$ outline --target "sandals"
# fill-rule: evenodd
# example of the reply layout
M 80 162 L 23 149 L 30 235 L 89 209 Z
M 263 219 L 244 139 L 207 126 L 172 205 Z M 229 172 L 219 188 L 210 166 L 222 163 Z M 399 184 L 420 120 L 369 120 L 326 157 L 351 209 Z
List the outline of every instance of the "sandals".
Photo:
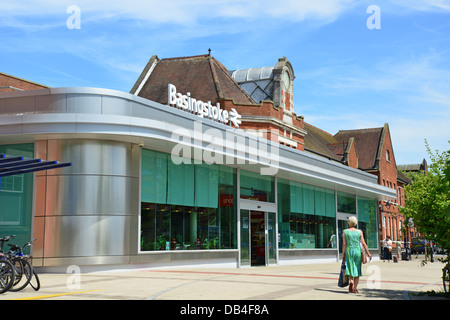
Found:
M 349 286 L 349 293 L 358 293 L 360 292 L 356 289 L 353 289 L 353 283 L 350 283 Z

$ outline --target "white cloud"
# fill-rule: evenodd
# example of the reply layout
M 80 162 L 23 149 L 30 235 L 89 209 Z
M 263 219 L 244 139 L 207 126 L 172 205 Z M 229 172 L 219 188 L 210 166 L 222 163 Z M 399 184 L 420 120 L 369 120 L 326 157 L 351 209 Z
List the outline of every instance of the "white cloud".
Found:
M 355 1 L 351 0 L 318 0 L 314 1 L 306 0 L 286 0 L 281 2 L 273 1 L 262 1 L 265 8 L 266 8 L 265 13 L 272 16 L 279 17 L 286 17 L 296 21 L 301 21 L 310 19 L 315 20 L 321 20 L 331 22 L 335 20 L 343 13 L 348 10 L 353 6 Z
M 151 55 L 163 53 L 188 55 L 206 51 L 209 46 L 224 42 L 222 54 L 235 66 L 245 60 L 244 55 L 256 59 L 274 54 L 256 52 L 281 30 L 295 37 L 308 28 L 305 24 L 293 31 L 291 22 L 308 22 L 320 26 L 332 23 L 352 11 L 361 21 L 361 26 L 365 26 L 366 7 L 375 3 L 380 6 L 382 15 L 404 15 L 426 12 L 450 12 L 450 0 L 393 0 L 387 1 L 357 0 L 286 0 L 282 2 L 263 0 L 151 0 L 144 1 L 91 0 L 0 0 L 0 25 L 24 31 L 20 36 L 3 34 L 0 49 L 4 54 L 27 53 L 32 61 L 33 53 L 69 53 L 87 61 L 121 77 L 139 73 Z M 447 142 L 450 136 L 448 127 L 450 99 L 448 88 L 450 81 L 450 67 L 446 52 L 447 34 L 442 26 L 428 26 L 424 20 L 417 21 L 438 32 L 442 42 L 422 43 L 412 29 L 408 41 L 400 39 L 403 54 L 396 49 L 397 43 L 389 42 L 391 30 L 384 24 L 380 33 L 367 33 L 367 37 L 384 35 L 386 53 L 368 62 L 349 49 L 346 55 L 337 56 L 332 52 L 315 59 L 313 70 L 302 69 L 297 71 L 296 108 L 306 121 L 332 133 L 340 129 L 378 127 L 389 121 L 397 153 L 406 153 L 412 149 L 422 150 L 424 137 L 440 148 L 439 141 Z M 74 4 L 81 8 L 81 31 L 69 32 L 66 27 L 67 8 Z M 300 90 L 309 90 L 310 101 L 304 101 Z M 298 39 L 292 39 L 282 50 L 293 48 Z M 349 41 L 342 45 L 358 46 Z M 260 66 L 244 64 L 242 68 Z M 428 47 L 430 43 L 442 51 Z M 424 49 L 430 51 L 419 56 Z M 376 97 L 372 102 L 367 96 Z M 301 107 L 310 105 L 310 110 Z M 232 34 L 232 40 L 225 39 Z
M 450 71 L 449 62 L 444 53 L 442 55 L 434 50 L 428 53 L 420 56 L 403 57 L 405 56 L 391 57 L 384 57 L 370 67 L 363 67 L 351 62 L 324 67 L 318 74 L 316 81 L 330 93 L 339 95 L 346 94 L 353 94 L 367 92 L 377 92 L 381 94 L 387 94 L 410 104 L 413 102 L 418 105 L 423 105 L 425 101 L 435 104 L 438 109 L 444 105 L 449 107 L 450 99 L 450 95 L 448 92 L 448 85 L 450 82 Z
M 361 108 L 354 109 L 350 112 L 343 114 L 333 113 L 331 109 L 327 115 L 317 115 L 317 111 L 305 116 L 305 121 L 326 131 L 333 135 L 340 130 L 359 129 L 381 127 L 388 122 L 396 161 L 397 164 L 403 164 L 420 163 L 424 157 L 429 161 L 424 142 L 426 139 L 433 150 L 438 150 L 442 151 L 449 150 L 450 130 L 449 124 L 450 115 L 440 117 L 434 116 L 427 118 L 411 116 L 408 112 L 407 106 L 403 108 L 403 116 L 396 115 L 392 116 L 389 112 L 384 112 L 381 110 L 376 110 L 376 106 L 365 110 L 362 104 Z
M 419 99 L 421 100 L 446 107 L 450 107 L 450 94 L 448 91 L 448 87 L 445 91 L 442 87 L 442 91 L 438 92 L 435 88 L 432 88 L 432 85 L 424 85 L 422 89 L 423 93 L 423 96 Z M 445 109 L 447 115 L 450 122 L 450 109 Z M 433 87 L 435 87 L 434 84 Z
M 450 0 L 391 0 L 392 4 L 405 8 L 416 11 L 428 11 L 426 12 L 435 11 L 450 11 Z
M 134 72 L 143 66 L 136 62 L 136 43 L 140 44 L 139 51 L 149 50 L 148 56 L 157 53 L 158 48 L 170 48 L 173 53 L 179 46 L 184 48 L 184 54 L 196 54 L 200 50 L 186 44 L 200 38 L 216 36 L 215 42 L 225 41 L 225 36 L 237 34 L 249 34 L 239 43 L 235 43 L 240 49 L 239 56 L 251 43 L 260 45 L 269 32 L 273 37 L 273 29 L 282 27 L 281 20 L 285 18 L 292 22 L 312 20 L 321 25 L 334 21 L 353 0 L 287 0 L 283 3 L 266 0 L 150 0 L 146 1 L 136 0 L 119 1 L 115 0 L 99 0 L 95 1 L 85 0 L 30 0 L 24 1 L 0 0 L 0 25 L 25 32 L 22 37 L 11 36 L 8 32 L 3 39 L 7 39 L 0 48 L 8 53 L 21 52 L 66 52 L 111 68 Z M 81 14 L 81 31 L 68 32 L 66 22 L 70 15 L 66 9 L 72 5 L 79 6 Z M 208 43 L 200 52 L 205 52 L 212 44 Z
M 397 164 L 403 164 L 420 163 L 423 158 L 426 158 L 429 163 L 429 157 L 426 151 L 425 144 L 425 138 L 428 142 L 432 150 L 437 150 L 441 151 L 449 150 L 450 130 L 448 123 L 448 118 L 435 118 L 429 121 L 419 118 L 399 118 L 394 120 L 389 123 Z
M 418 163 L 424 158 L 428 158 L 424 143 L 425 138 L 429 142 L 433 149 L 448 150 L 450 135 L 450 94 L 448 88 L 450 81 L 450 64 L 444 51 L 431 50 L 427 53 L 420 55 L 382 57 L 369 68 L 364 68 L 350 59 L 339 64 L 331 63 L 309 73 L 303 73 L 297 80 L 297 86 L 301 87 L 303 82 L 319 93 L 305 102 L 306 109 L 302 105 L 302 97 L 298 95 L 296 109 L 305 116 L 305 121 L 333 134 L 342 129 L 352 129 L 380 127 L 385 123 L 389 123 L 397 164 Z
M 362 8 L 375 3 L 371 0 L 285 0 L 281 2 L 269 0 L 168 0 L 164 1 L 156 0 L 129 0 L 125 1 L 113 0 L 98 0 L 94 1 L 86 0 L 29 0 L 25 1 L 9 0 L 2 0 L 0 4 L 0 24 L 18 27 L 27 27 L 27 22 L 20 23 L 16 18 L 25 17 L 47 17 L 51 19 L 63 19 L 67 17 L 66 9 L 71 5 L 76 5 L 80 8 L 84 19 L 112 20 L 121 18 L 126 19 L 135 19 L 149 23 L 166 23 L 187 25 L 217 18 L 226 18 L 247 19 L 251 21 L 258 19 L 263 21 L 270 18 L 283 19 L 296 22 L 303 21 L 314 21 L 323 24 L 331 23 L 347 12 L 358 6 Z M 389 0 L 378 4 L 383 12 L 403 14 L 408 12 L 427 11 L 450 11 L 450 0 Z
M 152 0 L 145 1 L 135 0 L 122 1 L 106 0 L 91 1 L 87 0 L 30 0 L 26 1 L 3 0 L 0 6 L 0 16 L 18 17 L 31 16 L 45 16 L 50 17 L 59 16 L 63 17 L 67 15 L 66 10 L 69 6 L 75 4 L 81 9 L 81 13 L 99 19 L 111 19 L 120 17 L 140 20 L 149 22 L 164 23 L 188 24 L 216 18 L 227 18 L 264 19 L 268 17 L 277 18 L 285 17 L 295 21 L 311 20 L 333 21 L 351 6 L 354 0 L 318 0 L 314 1 L 304 0 L 286 0 L 282 3 L 274 1 L 264 0 L 173 0 L 166 1 Z

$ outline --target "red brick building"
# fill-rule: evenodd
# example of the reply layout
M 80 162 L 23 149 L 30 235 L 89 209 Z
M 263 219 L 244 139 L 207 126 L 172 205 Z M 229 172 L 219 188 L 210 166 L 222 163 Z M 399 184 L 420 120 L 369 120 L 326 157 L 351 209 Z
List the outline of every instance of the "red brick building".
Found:
M 329 157 L 330 159 L 341 162 L 352 167 L 362 170 L 377 176 L 379 184 L 389 188 L 395 189 L 397 193 L 397 200 L 379 203 L 379 231 L 380 241 L 384 240 L 388 234 L 393 241 L 402 241 L 402 230 L 405 218 L 398 212 L 398 205 L 404 204 L 404 185 L 410 182 L 408 178 L 398 171 L 395 159 L 390 132 L 388 123 L 378 128 L 361 129 L 351 130 L 341 130 L 334 135 L 329 134 L 308 124 L 306 124 L 308 134 L 305 139 L 305 150 Z
M 168 104 L 168 84 L 172 84 L 183 94 L 189 93 L 200 100 L 219 103 L 222 108 L 229 111 L 235 109 L 241 116 L 240 129 L 248 130 L 257 135 L 301 151 L 312 153 L 377 176 L 379 184 L 397 191 L 397 200 L 379 203 L 379 235 L 380 241 L 388 235 L 394 240 L 400 240 L 404 219 L 398 212 L 397 206 L 404 204 L 404 185 L 411 181 L 397 169 L 388 123 L 379 128 L 351 130 L 342 130 L 334 135 L 305 122 L 303 117 L 294 113 L 294 84 L 295 75 L 291 63 L 284 57 L 279 59 L 274 66 L 239 70 L 229 70 L 210 54 L 196 56 L 162 59 L 153 55 L 131 90 L 132 94 L 164 104 Z M 5 74 L 0 72 L 0 92 L 6 92 L 48 88 L 46 86 Z
M 168 103 L 168 83 L 173 84 L 179 92 L 184 94 L 188 92 L 199 100 L 219 103 L 222 108 L 226 110 L 233 108 L 242 116 L 240 128 L 244 130 L 252 129 L 260 136 L 283 144 L 299 150 L 303 150 L 305 133 L 303 118 L 294 113 L 293 87 L 294 73 L 290 62 L 285 58 L 281 58 L 274 67 L 230 71 L 211 55 L 207 54 L 198 56 L 162 59 L 152 56 L 130 93 L 164 104 Z
M 328 133 L 305 122 L 305 128 L 308 133 L 305 139 L 305 151 L 310 152 L 327 157 L 331 160 L 339 161 L 346 165 L 377 175 L 379 184 L 396 190 L 397 196 L 395 201 L 385 201 L 379 202 L 379 233 L 380 243 L 389 235 L 395 246 L 395 242 L 410 242 L 416 235 L 415 228 L 406 228 L 405 218 L 399 211 L 399 206 L 405 206 L 405 186 L 411 183 L 411 179 L 404 173 L 411 172 L 427 172 L 427 164 L 425 159 L 421 164 L 403 165 L 397 165 L 395 159 L 389 127 L 387 123 L 382 127 L 376 128 L 349 130 L 341 130 L 334 135 Z
M 48 88 L 48 87 L 34 82 L 16 77 L 8 74 L 2 73 L 0 71 L 0 92 L 10 92 L 19 91 L 32 90 Z
M 160 59 L 156 56 L 152 56 L 130 93 L 167 105 L 168 83 L 175 85 L 181 93 L 190 92 L 192 96 L 218 103 L 226 110 L 233 108 L 242 116 L 240 129 L 247 130 L 252 129 L 258 135 L 302 151 L 312 153 L 377 176 L 379 184 L 397 191 L 397 200 L 379 203 L 379 237 L 381 242 L 388 235 L 395 241 L 402 239 L 402 226 L 404 226 L 404 217 L 398 213 L 398 205 L 404 204 L 404 185 L 411 181 L 399 171 L 398 172 L 388 124 L 378 128 L 351 130 L 341 130 L 334 135 L 305 122 L 303 117 L 294 113 L 294 90 L 293 81 L 295 77 L 291 63 L 284 57 L 279 59 L 275 66 L 237 70 L 229 70 L 211 55 L 207 54 L 198 56 Z

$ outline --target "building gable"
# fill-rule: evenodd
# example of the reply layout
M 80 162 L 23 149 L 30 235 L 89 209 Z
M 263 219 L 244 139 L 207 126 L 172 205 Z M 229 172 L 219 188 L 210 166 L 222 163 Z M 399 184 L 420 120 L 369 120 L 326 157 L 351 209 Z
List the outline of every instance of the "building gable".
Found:
M 383 128 L 371 128 L 370 129 L 340 130 L 336 135 L 335 133 L 334 137 L 338 143 L 348 143 L 350 138 L 354 138 L 354 142 L 357 150 L 358 150 L 359 162 L 359 168 L 363 170 L 377 170 L 377 162 L 380 144 L 382 136 Z
M 168 104 L 168 83 L 173 84 L 177 89 L 177 91 L 184 94 L 188 92 L 199 100 L 215 102 L 220 99 L 230 99 L 239 104 L 252 104 L 254 102 L 235 82 L 230 76 L 227 69 L 214 58 L 209 55 L 203 55 L 187 57 L 160 59 L 156 56 L 152 57 L 136 83 L 132 88 L 131 93 L 163 104 Z
M 241 116 L 241 123 L 239 127 L 244 130 L 249 130 L 257 135 L 282 144 L 298 149 L 303 150 L 303 143 L 305 132 L 303 128 L 303 117 L 298 117 L 293 111 L 293 85 L 294 73 L 290 62 L 284 57 L 279 59 L 275 67 L 230 71 L 211 55 L 207 54 L 197 56 L 159 59 L 156 55 L 151 58 L 133 87 L 130 93 L 163 104 L 168 104 L 168 84 L 174 85 L 179 93 L 189 94 L 199 100 L 219 103 L 222 108 L 229 111 L 235 109 Z M 267 91 L 263 99 L 258 99 L 249 88 L 249 84 L 263 86 Z M 263 85 L 264 80 L 272 83 Z

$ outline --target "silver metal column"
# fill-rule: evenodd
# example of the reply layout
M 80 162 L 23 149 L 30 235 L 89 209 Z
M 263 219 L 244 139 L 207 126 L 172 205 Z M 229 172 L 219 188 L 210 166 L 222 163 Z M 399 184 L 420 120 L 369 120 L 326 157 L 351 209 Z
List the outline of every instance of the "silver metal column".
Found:
M 130 230 L 137 227 L 139 192 L 139 175 L 138 171 L 139 147 L 128 143 L 104 140 L 48 140 L 46 153 L 49 158 L 73 162 L 71 168 L 48 171 L 47 175 L 36 176 L 36 189 L 37 197 L 45 197 L 45 201 L 37 200 L 35 216 L 35 237 L 43 239 L 40 247 L 35 248 L 34 256 L 41 259 L 42 266 L 54 266 L 74 264 L 127 264 L 130 252 L 137 252 L 137 242 L 129 239 L 137 239 L 137 230 Z M 46 147 L 42 142 L 36 146 Z

